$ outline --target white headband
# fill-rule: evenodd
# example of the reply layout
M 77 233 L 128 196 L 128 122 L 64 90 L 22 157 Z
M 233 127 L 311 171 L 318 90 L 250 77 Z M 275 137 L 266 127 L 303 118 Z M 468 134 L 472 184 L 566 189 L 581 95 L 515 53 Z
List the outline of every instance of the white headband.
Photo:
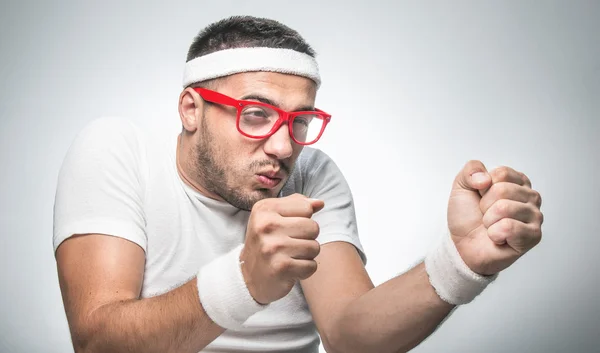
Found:
M 315 59 L 307 54 L 302 53 L 291 49 L 285 49 L 261 47 L 251 47 L 249 48 L 238 48 L 222 50 L 198 57 L 187 62 L 186 61 L 183 78 L 183 87 L 189 86 L 190 84 L 242 72 L 261 71 L 275 72 L 303 76 L 311 79 L 316 83 L 318 88 L 321 82 L 317 63 Z

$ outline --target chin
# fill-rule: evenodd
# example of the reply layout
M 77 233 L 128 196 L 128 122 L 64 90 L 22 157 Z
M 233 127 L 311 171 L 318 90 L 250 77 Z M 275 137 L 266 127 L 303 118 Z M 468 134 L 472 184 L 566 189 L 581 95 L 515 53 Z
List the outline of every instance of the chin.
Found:
M 269 198 L 276 198 L 283 187 L 269 188 L 261 188 L 251 187 L 244 192 L 240 193 L 229 194 L 228 197 L 223 197 L 227 202 L 238 208 L 246 210 L 251 210 L 255 203 L 261 200 Z
M 280 188 L 274 189 L 270 189 L 263 188 L 256 190 L 256 194 L 260 195 L 257 201 L 261 199 L 270 198 L 275 198 L 279 194 Z

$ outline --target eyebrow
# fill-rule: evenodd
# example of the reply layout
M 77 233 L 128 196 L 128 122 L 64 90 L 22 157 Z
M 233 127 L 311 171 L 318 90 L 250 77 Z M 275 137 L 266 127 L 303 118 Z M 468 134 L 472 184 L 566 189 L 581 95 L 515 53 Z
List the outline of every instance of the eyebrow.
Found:
M 254 100 L 270 105 L 274 106 L 281 109 L 280 105 L 273 101 L 263 96 L 255 94 L 250 94 L 242 97 L 240 100 Z M 312 106 L 303 106 L 293 111 L 295 112 L 302 111 L 315 111 L 315 108 Z

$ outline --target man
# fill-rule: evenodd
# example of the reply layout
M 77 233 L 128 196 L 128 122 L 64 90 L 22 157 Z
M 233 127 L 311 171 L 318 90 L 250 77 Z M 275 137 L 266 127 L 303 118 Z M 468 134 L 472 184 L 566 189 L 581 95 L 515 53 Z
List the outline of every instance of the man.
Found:
M 455 179 L 448 207 L 448 234 L 421 264 L 375 288 L 364 268 L 366 258 L 358 237 L 352 197 L 348 186 L 334 162 L 322 152 L 306 146 L 318 141 L 333 117 L 313 106 L 320 80 L 312 48 L 293 30 L 275 21 L 250 17 L 232 17 L 208 26 L 195 39 L 189 51 L 184 74 L 184 88 L 178 100 L 183 131 L 166 149 L 125 120 L 99 119 L 84 129 L 70 148 L 60 173 L 55 206 L 54 244 L 62 293 L 75 350 L 81 352 L 317 352 L 320 337 L 328 352 L 396 352 L 410 350 L 430 334 L 455 307 L 473 300 L 497 275 L 540 241 L 542 217 L 540 210 L 541 199 L 525 175 L 505 166 L 488 172 L 481 162 L 469 161 Z

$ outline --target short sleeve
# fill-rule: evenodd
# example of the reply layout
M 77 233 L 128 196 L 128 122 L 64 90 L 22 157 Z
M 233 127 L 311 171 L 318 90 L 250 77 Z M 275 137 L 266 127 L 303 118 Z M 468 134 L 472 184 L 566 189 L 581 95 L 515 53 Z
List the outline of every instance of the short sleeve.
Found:
M 353 244 L 358 251 L 362 261 L 366 264 L 366 256 L 359 238 L 353 198 L 349 185 L 338 167 L 330 157 L 320 150 L 305 147 L 299 158 L 290 187 L 308 197 L 324 200 L 325 205 L 322 210 L 314 214 L 312 218 L 319 224 L 320 230 L 318 239 L 321 244 L 337 241 L 343 241 Z
M 136 243 L 146 252 L 145 220 L 143 211 L 144 181 L 144 152 L 140 134 L 133 124 L 126 120 L 115 118 L 102 118 L 89 123 L 78 135 L 70 147 L 59 172 L 54 208 L 53 246 L 55 251 L 64 240 L 76 234 L 102 234 L 120 237 Z

